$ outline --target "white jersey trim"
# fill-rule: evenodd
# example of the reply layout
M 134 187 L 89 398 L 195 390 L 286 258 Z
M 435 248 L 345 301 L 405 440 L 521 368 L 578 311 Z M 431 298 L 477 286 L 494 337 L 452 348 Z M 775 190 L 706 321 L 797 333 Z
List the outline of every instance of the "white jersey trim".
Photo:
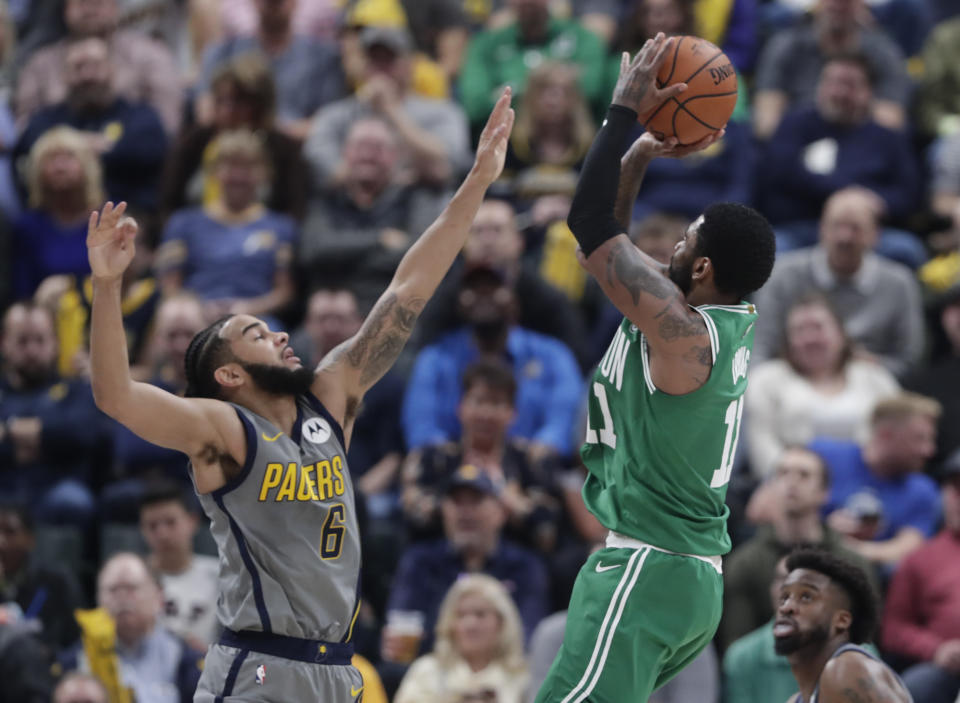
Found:
M 709 307 L 707 306 L 696 308 L 692 308 L 701 315 L 705 322 L 711 347 L 713 365 L 716 362 L 719 351 L 719 342 L 718 333 L 714 322 L 710 316 L 704 311 L 704 307 Z
M 710 304 L 696 307 L 697 311 L 704 310 L 715 309 L 744 314 L 757 314 L 756 306 L 752 304 L 728 305 L 720 305 Z
M 720 574 L 722 574 L 722 557 L 718 555 L 714 556 L 703 556 L 683 553 L 679 553 L 668 550 L 634 539 L 613 531 L 609 531 L 605 543 L 606 548 L 623 548 L 639 550 L 648 549 L 677 556 L 687 557 L 697 559 L 709 564 Z
M 651 369 L 649 358 L 649 348 L 645 336 L 641 332 L 640 343 L 640 350 L 644 380 L 646 384 L 648 391 L 652 394 L 656 393 L 657 389 L 652 380 Z
M 560 703 L 583 703 L 594 689 L 601 675 L 612 644 L 613 638 L 630 594 L 636 583 L 650 550 L 649 548 L 641 554 L 639 550 L 630 556 L 627 565 L 611 599 L 601 625 L 592 655 L 580 680 Z

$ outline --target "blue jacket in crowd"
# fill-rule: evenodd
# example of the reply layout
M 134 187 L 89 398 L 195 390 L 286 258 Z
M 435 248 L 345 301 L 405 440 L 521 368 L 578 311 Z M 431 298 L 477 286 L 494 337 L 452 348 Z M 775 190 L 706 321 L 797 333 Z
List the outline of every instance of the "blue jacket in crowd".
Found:
M 506 359 L 512 366 L 517 384 L 516 417 L 507 434 L 549 446 L 565 456 L 572 451 L 572 430 L 581 397 L 582 383 L 579 368 L 571 351 L 559 340 L 515 326 L 510 329 L 506 344 Z M 460 397 L 463 373 L 480 355 L 469 328 L 463 328 L 426 347 L 418 355 L 408 383 L 403 410 L 404 434 L 408 450 L 460 438 L 461 429 L 456 412 Z

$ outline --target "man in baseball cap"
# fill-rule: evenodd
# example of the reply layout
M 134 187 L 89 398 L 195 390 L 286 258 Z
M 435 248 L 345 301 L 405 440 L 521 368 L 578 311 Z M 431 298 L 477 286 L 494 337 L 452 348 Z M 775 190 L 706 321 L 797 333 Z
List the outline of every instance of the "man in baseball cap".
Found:
M 466 573 L 481 572 L 492 576 L 504 583 L 518 607 L 527 637 L 549 608 L 549 591 L 545 569 L 537 554 L 500 537 L 507 514 L 500 500 L 501 490 L 486 472 L 468 463 L 457 469 L 447 481 L 441 506 L 445 538 L 411 545 L 403 555 L 398 566 L 388 603 L 388 611 L 421 612 L 424 617 L 424 637 L 420 652 L 430 651 L 438 609 L 444 595 L 457 579 Z M 386 632 L 383 643 L 383 656 L 389 660 L 397 646 Z

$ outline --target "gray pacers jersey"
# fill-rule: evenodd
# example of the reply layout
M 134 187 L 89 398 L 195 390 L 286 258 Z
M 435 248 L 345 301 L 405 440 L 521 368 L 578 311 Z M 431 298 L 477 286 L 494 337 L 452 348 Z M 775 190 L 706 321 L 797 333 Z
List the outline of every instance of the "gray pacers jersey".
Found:
M 252 630 L 300 638 L 333 642 L 348 640 L 356 612 L 360 557 L 360 541 L 353 487 L 346 465 L 342 429 L 312 394 L 297 398 L 298 415 L 291 438 L 262 417 L 242 407 L 234 406 L 245 429 L 248 453 L 240 475 L 219 490 L 200 497 L 219 550 L 219 581 L 218 618 L 223 626 L 235 631 Z

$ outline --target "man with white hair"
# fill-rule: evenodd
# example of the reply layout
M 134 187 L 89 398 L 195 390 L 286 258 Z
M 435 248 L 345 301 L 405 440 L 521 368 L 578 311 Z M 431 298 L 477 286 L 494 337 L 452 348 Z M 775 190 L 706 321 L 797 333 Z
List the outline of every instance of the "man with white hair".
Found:
M 158 624 L 163 603 L 161 587 L 157 578 L 140 556 L 132 553 L 119 553 L 106 560 L 99 573 L 97 583 L 97 602 L 114 623 L 116 632 L 115 649 L 119 672 L 119 684 L 131 688 L 138 703 L 181 703 L 192 700 L 201 672 L 201 654 Z M 78 646 L 64 657 L 65 668 L 92 669 L 88 652 Z

